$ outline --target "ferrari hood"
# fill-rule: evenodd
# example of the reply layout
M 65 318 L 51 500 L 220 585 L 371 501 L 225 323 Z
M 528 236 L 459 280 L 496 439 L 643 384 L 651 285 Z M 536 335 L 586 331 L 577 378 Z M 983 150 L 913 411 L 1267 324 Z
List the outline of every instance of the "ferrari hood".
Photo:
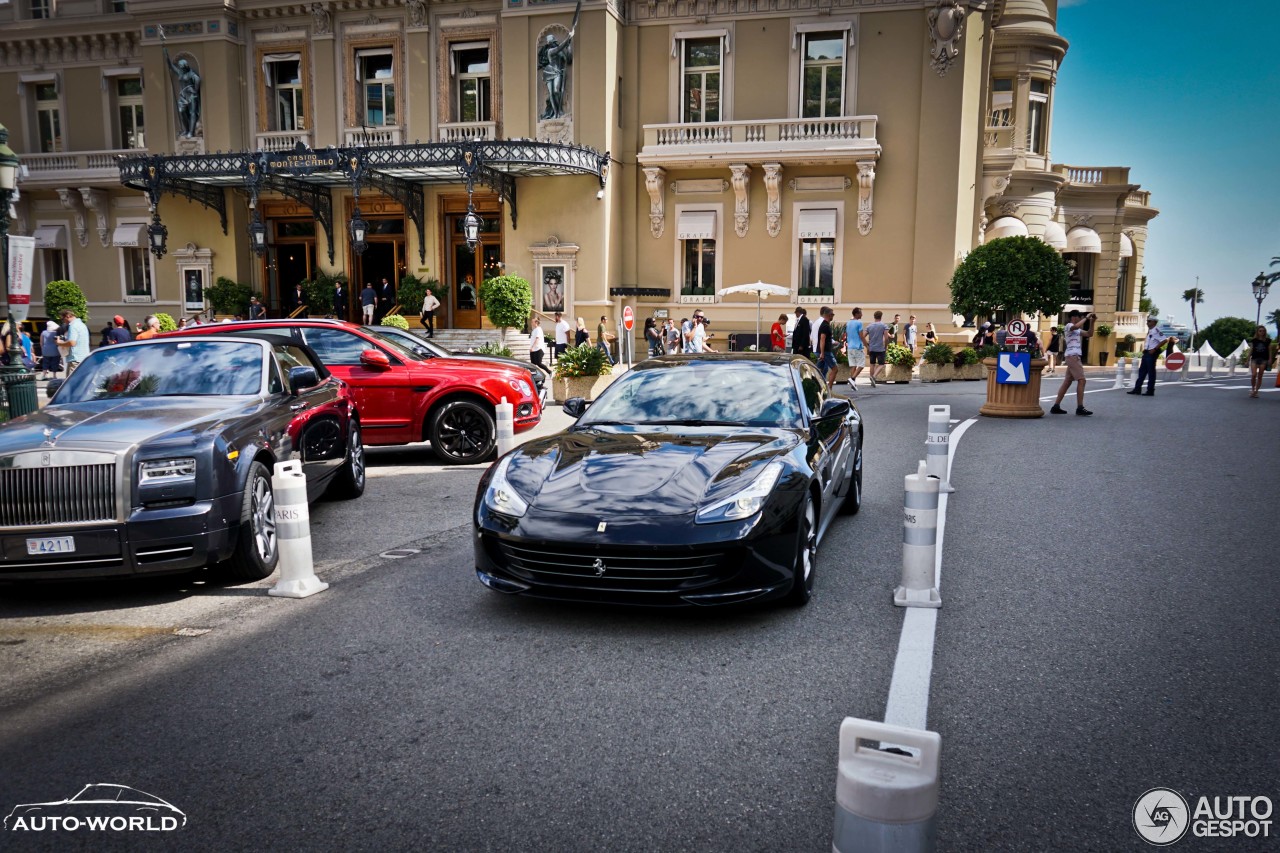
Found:
M 750 428 L 603 427 L 568 431 L 523 445 L 507 470 L 507 479 L 535 509 L 550 512 L 632 515 L 678 515 L 693 512 L 709 493 L 723 494 L 748 485 L 769 460 L 793 447 L 800 439 L 791 431 Z

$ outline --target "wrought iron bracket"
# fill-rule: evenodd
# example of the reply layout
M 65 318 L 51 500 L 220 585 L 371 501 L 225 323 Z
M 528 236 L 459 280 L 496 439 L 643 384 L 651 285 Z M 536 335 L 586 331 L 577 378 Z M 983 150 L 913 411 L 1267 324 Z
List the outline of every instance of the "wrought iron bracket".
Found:
M 420 262 L 425 265 L 425 194 L 422 185 L 410 182 L 372 170 L 363 175 L 362 180 L 404 205 L 409 216 L 417 228 Z
M 264 185 L 298 202 L 311 210 L 324 231 L 327 239 L 329 263 L 334 264 L 333 210 L 332 197 L 327 186 L 315 185 L 279 174 L 272 174 L 265 177 Z

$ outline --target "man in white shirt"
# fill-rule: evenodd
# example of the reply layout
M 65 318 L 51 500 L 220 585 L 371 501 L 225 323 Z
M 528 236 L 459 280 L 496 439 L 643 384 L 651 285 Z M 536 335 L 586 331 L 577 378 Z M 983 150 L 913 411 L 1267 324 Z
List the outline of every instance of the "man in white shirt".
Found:
M 542 367 L 544 352 L 546 348 L 545 339 L 540 323 L 540 319 L 535 316 L 532 320 L 530 331 L 530 341 L 529 354 L 531 363 L 540 367 Z
M 1148 330 L 1135 386 L 1127 393 L 1133 395 L 1142 394 L 1141 387 L 1145 378 L 1148 384 L 1145 396 L 1154 396 L 1158 357 L 1161 350 L 1166 343 L 1177 340 L 1176 337 L 1162 335 L 1158 328 L 1158 318 L 1149 316 L 1147 320 Z
M 915 315 L 910 315 L 908 323 L 903 328 L 905 346 L 912 350 L 914 355 L 917 342 L 917 324 Z
M 561 312 L 555 312 L 554 316 L 555 322 L 554 332 L 555 338 L 555 347 L 554 356 L 557 357 L 565 352 L 568 347 L 568 338 L 571 328 L 567 320 L 563 319 Z
M 1054 414 L 1064 414 L 1068 413 L 1059 406 L 1073 382 L 1077 383 L 1077 401 L 1076 414 L 1080 416 L 1088 416 L 1093 413 L 1084 407 L 1085 374 L 1082 363 L 1082 339 L 1091 336 L 1092 332 L 1085 327 L 1087 322 L 1096 319 L 1096 314 L 1091 313 L 1086 317 L 1078 310 L 1074 310 L 1069 313 L 1064 333 L 1065 344 L 1064 355 L 1064 363 L 1066 374 L 1050 412 Z

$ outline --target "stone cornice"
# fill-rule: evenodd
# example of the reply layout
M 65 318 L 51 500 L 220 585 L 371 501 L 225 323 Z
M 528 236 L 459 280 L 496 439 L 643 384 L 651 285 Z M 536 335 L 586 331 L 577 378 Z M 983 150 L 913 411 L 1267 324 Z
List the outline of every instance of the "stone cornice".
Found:
M 899 9 L 932 9 L 937 5 L 936 0 L 625 0 L 626 21 L 635 24 L 660 22 L 668 23 L 674 20 L 707 20 L 723 18 L 775 17 L 779 14 L 841 14 L 864 11 L 872 12 Z M 986 0 L 958 0 L 959 5 L 971 11 L 986 10 Z
M 75 29 L 68 28 L 58 31 L 41 30 L 39 34 L 6 29 L 5 36 L 0 42 L 0 68 L 58 68 L 81 65 L 98 65 L 136 61 L 141 58 L 139 33 L 133 27 L 117 30 L 95 30 L 81 19 Z

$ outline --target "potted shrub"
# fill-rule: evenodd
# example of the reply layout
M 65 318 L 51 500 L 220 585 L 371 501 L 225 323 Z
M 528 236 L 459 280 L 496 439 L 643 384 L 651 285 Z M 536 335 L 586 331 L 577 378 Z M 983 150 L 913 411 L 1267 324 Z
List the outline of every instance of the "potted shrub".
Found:
M 956 354 L 950 345 L 941 342 L 937 342 L 926 347 L 923 353 L 924 362 L 920 368 L 920 375 L 921 381 L 937 382 L 942 381 L 948 381 L 955 377 L 955 369 L 953 364 Z
M 398 314 L 387 314 L 382 319 L 379 325 L 397 328 L 407 331 L 409 328 L 409 324 L 405 318 Z
M 890 382 L 902 382 L 907 383 L 911 381 L 915 360 L 914 354 L 910 348 L 896 343 L 890 343 L 887 348 L 886 355 L 886 368 L 884 380 Z
M 505 346 L 505 338 L 508 328 L 524 328 L 532 310 L 532 290 L 528 281 L 517 275 L 504 275 L 486 279 L 481 283 L 479 294 L 485 312 L 490 321 L 500 329 L 501 341 Z
M 63 309 L 70 309 L 79 317 L 86 322 L 90 319 L 86 299 L 83 292 L 75 282 L 67 280 L 55 280 L 47 283 L 45 290 L 45 308 L 47 316 L 52 319 L 58 320 Z
M 554 398 L 558 403 L 576 397 L 592 400 L 610 383 L 612 367 L 603 351 L 590 342 L 575 347 L 571 347 L 558 357 L 555 364 L 554 383 Z
M 1110 352 L 1109 343 L 1109 339 L 1113 331 L 1113 327 L 1105 323 L 1100 323 L 1096 328 L 1096 333 L 1099 338 L 1098 356 L 1100 365 L 1105 366 L 1107 362 Z
M 231 317 L 237 314 L 248 316 L 249 301 L 252 294 L 252 287 L 237 282 L 228 278 L 220 276 L 216 280 L 214 284 L 207 287 L 205 291 L 205 298 L 216 316 Z
M 173 317 L 169 314 L 164 312 L 157 312 L 153 315 L 159 321 L 159 332 L 168 332 L 177 330 L 177 324 Z
M 986 379 L 986 368 L 982 363 L 978 352 L 972 347 L 964 347 L 956 355 L 955 360 L 956 378 L 968 381 L 980 381 Z

